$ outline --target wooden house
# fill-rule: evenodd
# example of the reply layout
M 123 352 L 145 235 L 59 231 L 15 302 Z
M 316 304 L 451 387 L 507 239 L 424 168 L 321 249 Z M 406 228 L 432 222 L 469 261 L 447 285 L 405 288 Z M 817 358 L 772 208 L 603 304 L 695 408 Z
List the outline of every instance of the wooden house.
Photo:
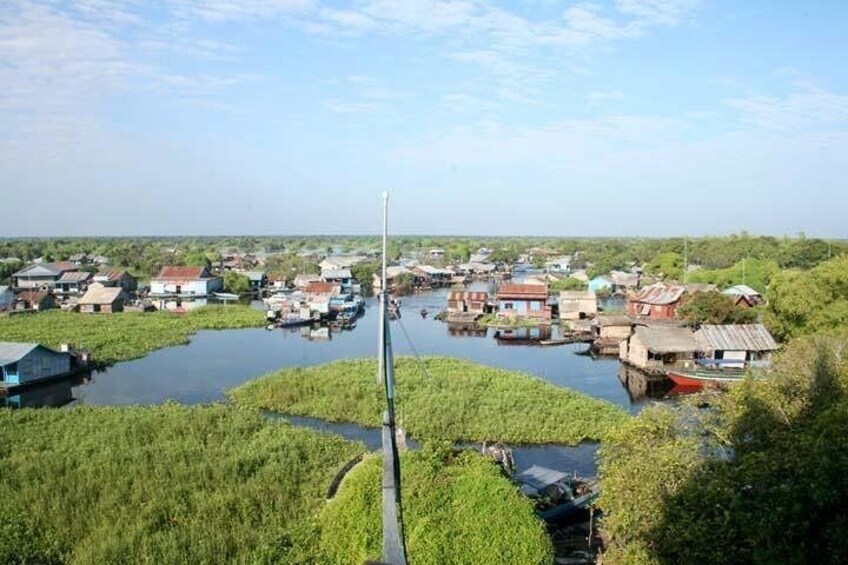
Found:
M 567 320 L 576 320 L 589 318 L 597 314 L 597 298 L 594 292 L 590 291 L 575 290 L 571 291 L 561 291 L 559 299 L 559 313 L 560 319 Z
M 266 274 L 262 271 L 248 271 L 241 273 L 248 278 L 251 292 L 257 292 L 266 287 L 268 283 L 268 279 Z
M 635 318 L 664 319 L 670 319 L 674 318 L 686 290 L 685 286 L 673 284 L 657 283 L 639 290 L 628 297 L 627 310 L 628 315 Z
M 59 279 L 54 284 L 54 292 L 59 295 L 76 295 L 83 294 L 86 290 L 88 286 L 92 281 L 92 274 L 85 271 L 68 271 L 63 273 Z
M 479 314 L 485 314 L 487 309 L 488 299 L 488 293 L 484 292 L 466 291 L 451 291 L 448 295 L 448 304 L 447 311 L 453 313 L 460 313 L 467 312 Z
M 548 294 L 547 287 L 543 285 L 511 284 L 501 284 L 496 296 L 498 313 L 498 317 L 522 317 L 545 321 L 551 321 L 551 309 L 547 304 Z
M 0 383 L 5 386 L 13 386 L 29 384 L 69 374 L 71 367 L 71 355 L 66 352 L 58 352 L 36 343 L 0 342 Z
M 343 269 L 326 269 L 321 271 L 321 280 L 324 282 L 340 285 L 343 290 L 347 291 L 352 289 L 356 282 L 349 268 L 345 268 Z
M 627 316 L 619 315 L 606 315 L 600 314 L 592 322 L 593 345 L 596 351 L 604 355 L 618 355 L 620 343 L 630 337 L 633 325 L 631 321 Z
M 52 292 L 40 290 L 24 290 L 16 295 L 14 305 L 14 310 L 31 310 L 40 311 L 57 308 L 57 305 L 55 297 Z
M 30 265 L 12 275 L 13 287 L 17 289 L 29 290 L 30 289 L 51 290 L 55 287 L 58 280 L 66 273 L 79 271 L 79 266 L 69 262 L 55 262 L 53 263 L 38 263 Z
M 611 292 L 619 294 L 624 294 L 628 292 L 639 288 L 640 282 L 640 274 L 621 271 L 612 271 L 610 274 L 609 279 L 611 286 Z
M 661 372 L 668 368 L 681 366 L 687 363 L 691 363 L 699 346 L 691 330 L 687 328 L 675 327 L 652 327 L 638 326 L 630 337 L 620 343 L 619 356 L 622 361 L 643 370 L 654 372 Z
M 99 284 L 95 284 L 82 296 L 78 302 L 81 313 L 109 313 L 122 312 L 130 298 L 120 286 L 110 287 L 104 287 Z
M 105 287 L 120 287 L 127 293 L 134 293 L 137 289 L 137 279 L 125 270 L 112 270 L 110 271 L 102 271 L 95 274 L 92 281 Z
M 569 256 L 561 256 L 549 260 L 545 262 L 545 271 L 552 273 L 563 273 L 568 274 L 571 270 L 571 264 L 572 258 Z
M 342 291 L 342 287 L 338 284 L 330 282 L 325 282 L 315 281 L 309 283 L 305 289 L 306 294 L 327 295 L 339 295 Z
M 450 285 L 455 273 L 451 270 L 435 267 L 428 265 L 419 265 L 411 269 L 415 275 L 418 275 L 426 279 L 431 286 L 437 287 Z
M 772 352 L 777 350 L 779 346 L 763 324 L 741 324 L 737 325 L 703 325 L 693 334 L 699 347 L 699 359 L 714 361 L 716 365 L 726 368 L 743 368 L 748 365 L 755 364 L 769 364 Z
M 744 307 L 753 307 L 758 305 L 764 303 L 764 298 L 761 293 L 746 285 L 736 285 L 723 291 L 723 294 L 727 295 L 732 298 L 737 306 Z
M 151 280 L 151 295 L 160 296 L 204 297 L 223 289 L 223 282 L 220 277 L 212 276 L 206 267 L 176 266 L 167 266 L 162 268 L 158 275 Z

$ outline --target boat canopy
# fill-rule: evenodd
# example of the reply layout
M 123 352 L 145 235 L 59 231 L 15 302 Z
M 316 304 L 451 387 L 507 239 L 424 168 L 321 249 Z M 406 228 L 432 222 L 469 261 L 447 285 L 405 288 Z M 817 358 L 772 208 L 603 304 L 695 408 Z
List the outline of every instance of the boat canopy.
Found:
M 567 478 L 568 475 L 560 471 L 536 465 L 534 465 L 515 476 L 515 480 L 520 483 L 531 487 L 540 492 L 550 486 L 560 482 Z

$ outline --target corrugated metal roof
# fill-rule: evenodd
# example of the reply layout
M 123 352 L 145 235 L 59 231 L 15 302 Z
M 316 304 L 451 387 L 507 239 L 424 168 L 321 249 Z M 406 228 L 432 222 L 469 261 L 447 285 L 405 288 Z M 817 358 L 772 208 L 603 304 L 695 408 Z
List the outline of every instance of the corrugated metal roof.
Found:
M 64 272 L 57 282 L 82 282 L 87 280 L 92 277 L 91 273 L 83 271 L 71 271 L 67 272 Z
M 515 480 L 520 483 L 527 485 L 539 491 L 567 478 L 567 474 L 560 471 L 536 465 L 534 465 L 529 468 L 515 475 Z
M 630 299 L 631 302 L 635 302 L 654 305 L 666 305 L 675 303 L 680 300 L 686 289 L 681 285 L 667 285 L 660 283 L 649 286 L 635 293 Z
M 321 274 L 321 278 L 328 279 L 353 278 L 350 269 L 323 269 Z
M 560 291 L 560 300 L 596 300 L 596 295 L 594 292 L 587 290 L 571 290 L 567 291 Z
M 451 291 L 449 294 L 449 300 L 454 301 L 464 300 L 471 301 L 480 302 L 480 301 L 484 302 L 488 300 L 488 293 L 480 291 Z
M 172 279 L 185 280 L 210 278 L 208 271 L 205 267 L 181 266 L 164 266 L 154 280 Z
M 761 293 L 750 287 L 746 285 L 735 285 L 723 291 L 723 293 L 729 295 L 733 296 L 737 296 L 741 295 L 747 297 L 761 296 Z
M 775 351 L 779 346 L 763 324 L 751 324 L 741 325 L 703 325 L 695 333 L 695 337 L 700 347 L 706 351 Z
M 89 289 L 80 299 L 78 303 L 81 305 L 98 305 L 111 304 L 117 300 L 122 296 L 126 299 L 126 295 L 121 287 L 105 287 L 98 285 Z
M 341 287 L 337 284 L 326 282 L 320 282 L 312 281 L 307 284 L 305 290 L 307 293 L 314 294 L 335 294 Z
M 639 326 L 635 329 L 635 335 L 648 350 L 654 353 L 673 353 L 694 352 L 699 350 L 699 346 L 694 337 L 692 331 L 686 328 L 647 327 Z
M 497 295 L 498 299 L 509 299 L 509 298 L 525 300 L 547 300 L 547 287 L 544 285 L 522 284 L 502 284 L 498 290 Z
M 28 302 L 33 303 L 39 303 L 47 297 L 51 293 L 47 291 L 35 290 L 26 290 L 17 294 L 16 300 Z
M 242 274 L 252 281 L 260 281 L 266 276 L 264 272 L 260 271 L 247 271 Z
M 35 343 L 0 342 L 0 365 L 5 365 L 17 362 L 31 351 L 39 346 L 39 344 Z

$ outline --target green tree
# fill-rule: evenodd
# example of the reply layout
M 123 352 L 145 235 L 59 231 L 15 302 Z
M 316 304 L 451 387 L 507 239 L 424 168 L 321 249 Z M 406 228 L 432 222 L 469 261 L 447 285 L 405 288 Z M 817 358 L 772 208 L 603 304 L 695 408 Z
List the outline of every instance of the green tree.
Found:
M 223 282 L 225 290 L 228 292 L 241 295 L 250 292 L 250 281 L 248 277 L 240 273 L 232 271 L 226 271 L 223 276 Z
M 653 274 L 660 275 L 667 279 L 678 280 L 682 280 L 684 264 L 683 255 L 673 252 L 664 252 L 656 256 L 647 266 L 647 271 Z
M 555 291 L 580 290 L 584 290 L 587 288 L 587 284 L 575 278 L 569 277 L 554 282 L 549 285 L 550 290 Z
M 678 316 L 684 319 L 691 325 L 708 324 L 731 324 L 752 323 L 757 319 L 757 313 L 754 309 L 737 306 L 731 297 L 715 291 L 709 292 L 698 292 L 688 296 L 678 310 Z

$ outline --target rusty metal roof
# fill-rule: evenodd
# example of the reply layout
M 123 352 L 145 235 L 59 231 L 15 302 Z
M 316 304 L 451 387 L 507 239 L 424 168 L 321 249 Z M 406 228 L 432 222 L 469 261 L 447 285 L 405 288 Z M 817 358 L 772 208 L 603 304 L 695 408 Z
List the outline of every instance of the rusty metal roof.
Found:
M 658 283 L 644 288 L 631 296 L 630 301 L 640 303 L 655 305 L 666 305 L 678 302 L 687 289 L 681 285 L 667 285 Z
M 306 286 L 306 292 L 312 294 L 334 294 L 342 288 L 338 284 L 329 282 L 319 282 L 311 281 Z
M 779 347 L 767 329 L 761 324 L 750 324 L 740 325 L 703 325 L 695 333 L 695 337 L 702 350 L 709 351 L 774 351 Z
M 187 280 L 194 279 L 200 279 L 211 278 L 206 268 L 204 267 L 180 266 L 164 266 L 155 278 L 156 280 L 169 279 Z
M 484 302 L 488 300 L 488 293 L 480 291 L 451 291 L 449 294 L 448 300 L 453 301 L 457 301 L 464 300 L 478 302 Z
M 82 282 L 88 280 L 92 275 L 91 273 L 84 271 L 68 271 L 64 272 L 57 282 L 61 283 L 70 282 Z
M 502 284 L 498 290 L 497 295 L 497 299 L 541 300 L 547 300 L 547 285 L 519 284 Z
M 98 287 L 90 288 L 79 300 L 79 305 L 96 305 L 111 304 L 120 298 L 127 299 L 126 293 L 119 287 Z

